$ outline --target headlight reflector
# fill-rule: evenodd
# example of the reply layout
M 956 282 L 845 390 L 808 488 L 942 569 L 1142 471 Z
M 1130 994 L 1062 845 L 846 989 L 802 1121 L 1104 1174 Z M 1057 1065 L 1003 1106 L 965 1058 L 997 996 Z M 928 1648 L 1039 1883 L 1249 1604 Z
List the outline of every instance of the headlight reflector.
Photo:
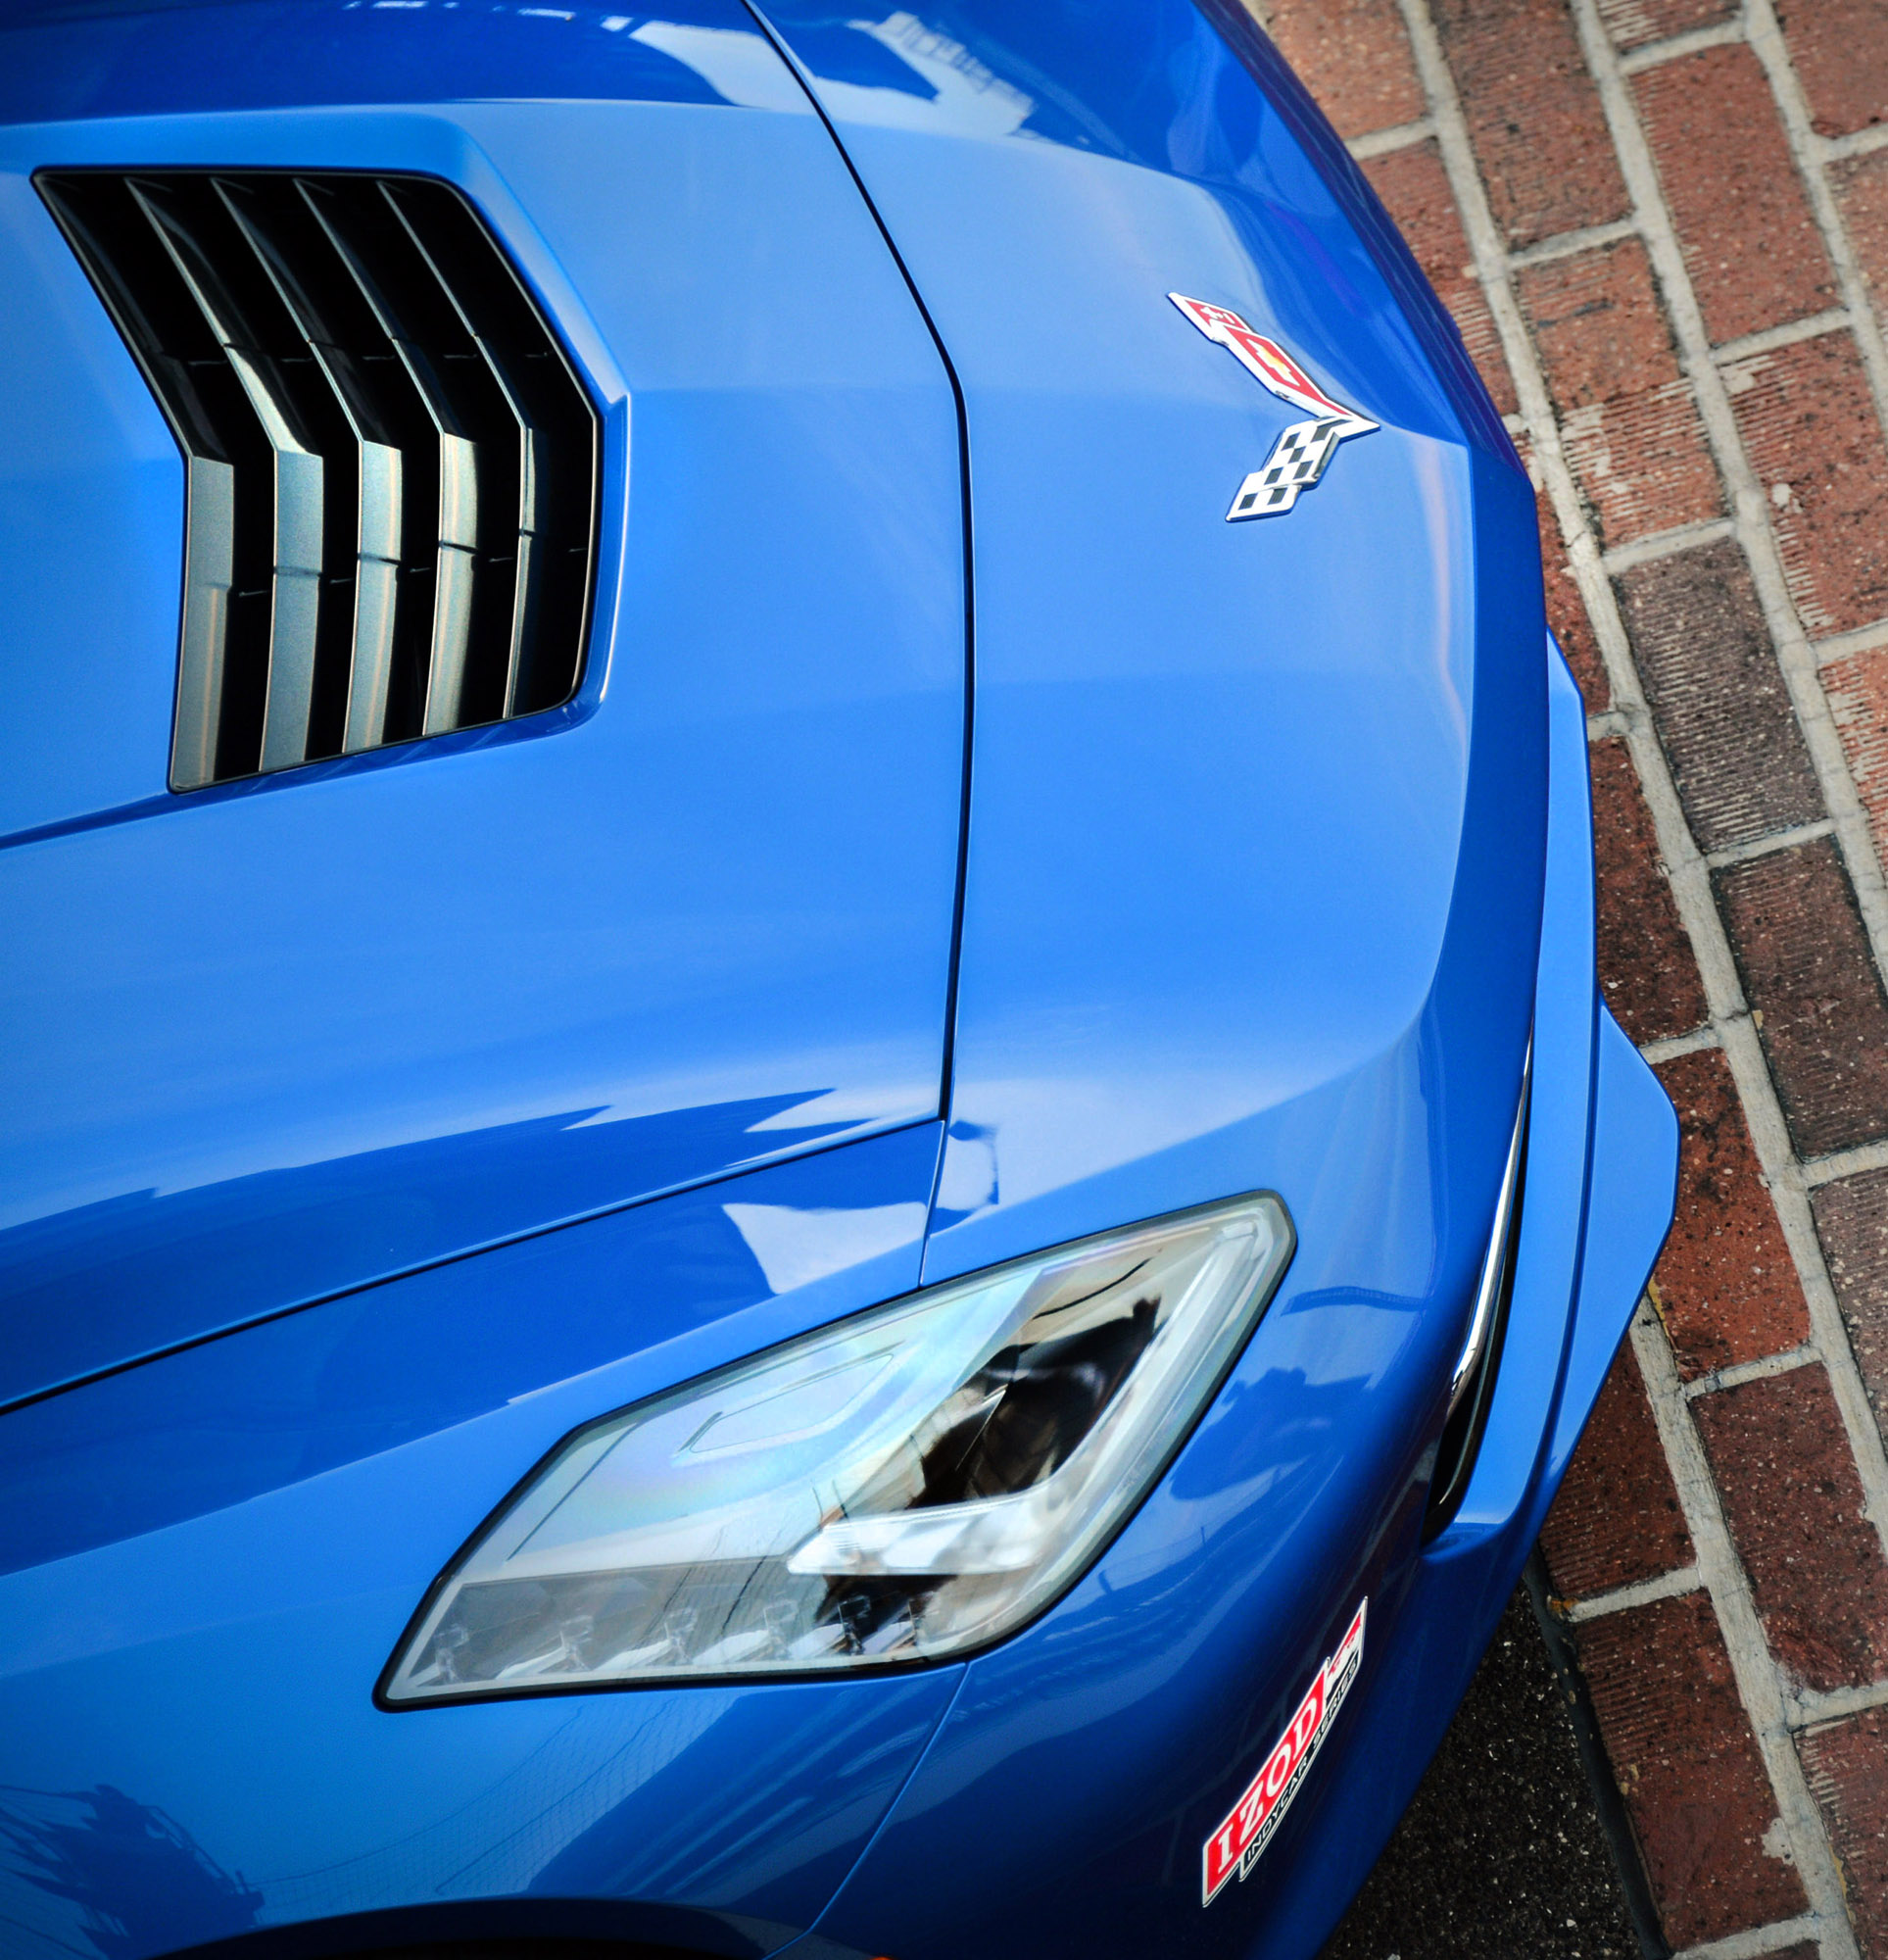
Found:
M 929 1290 L 827 1328 L 596 1422 L 567 1437 L 441 1576 L 382 1681 L 388 1704 L 618 1683 L 822 1673 L 953 1656 L 1011 1633 L 1073 1583 L 1154 1482 L 1263 1311 L 1291 1253 L 1292 1228 L 1281 1200 L 1264 1194 L 1097 1238 Z

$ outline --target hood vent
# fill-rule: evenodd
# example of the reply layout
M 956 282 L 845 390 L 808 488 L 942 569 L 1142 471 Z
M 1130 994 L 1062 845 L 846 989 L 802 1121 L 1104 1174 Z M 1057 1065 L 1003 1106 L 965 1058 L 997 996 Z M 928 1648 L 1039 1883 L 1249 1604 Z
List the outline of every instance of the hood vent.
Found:
M 185 455 L 188 476 L 184 593 L 170 784 L 179 791 L 529 713 L 566 701 L 579 679 L 594 564 L 599 418 L 560 345 L 481 219 L 452 186 L 412 176 L 160 171 L 41 172 L 36 181 L 144 370 Z

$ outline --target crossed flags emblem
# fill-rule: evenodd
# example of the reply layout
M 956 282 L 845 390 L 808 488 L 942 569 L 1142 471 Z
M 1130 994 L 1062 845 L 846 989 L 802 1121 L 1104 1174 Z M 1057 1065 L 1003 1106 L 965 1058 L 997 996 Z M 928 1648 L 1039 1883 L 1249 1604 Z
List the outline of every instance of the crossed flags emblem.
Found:
M 1329 397 L 1280 344 L 1261 334 L 1233 310 L 1171 292 L 1169 298 L 1207 338 L 1225 347 L 1275 396 L 1308 412 L 1309 418 L 1289 424 L 1280 435 L 1265 463 L 1242 480 L 1226 514 L 1229 522 L 1289 513 L 1302 493 L 1317 484 L 1341 441 L 1375 431 L 1380 425 Z

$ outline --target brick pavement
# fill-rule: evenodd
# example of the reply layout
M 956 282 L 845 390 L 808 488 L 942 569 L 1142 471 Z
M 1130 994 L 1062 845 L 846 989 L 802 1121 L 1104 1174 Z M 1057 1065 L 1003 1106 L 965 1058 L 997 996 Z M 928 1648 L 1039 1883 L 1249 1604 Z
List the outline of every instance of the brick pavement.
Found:
M 1888 0 L 1247 0 L 1329 111 L 1452 312 L 1536 479 L 1550 612 L 1587 701 L 1595 796 L 1602 986 L 1679 1107 L 1683 1141 L 1677 1224 L 1542 1540 L 1669 1939 L 1697 1960 L 1888 1958 Z

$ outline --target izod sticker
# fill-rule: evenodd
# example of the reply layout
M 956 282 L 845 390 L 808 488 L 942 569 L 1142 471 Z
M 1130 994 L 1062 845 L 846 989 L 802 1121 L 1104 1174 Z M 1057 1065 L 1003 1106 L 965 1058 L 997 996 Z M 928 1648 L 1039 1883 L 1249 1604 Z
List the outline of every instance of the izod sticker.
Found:
M 1361 1602 L 1341 1642 L 1322 1666 L 1291 1720 L 1240 1800 L 1203 1846 L 1203 1904 L 1208 1904 L 1234 1876 L 1243 1879 L 1261 1856 L 1301 1787 L 1360 1668 L 1368 1600 Z

